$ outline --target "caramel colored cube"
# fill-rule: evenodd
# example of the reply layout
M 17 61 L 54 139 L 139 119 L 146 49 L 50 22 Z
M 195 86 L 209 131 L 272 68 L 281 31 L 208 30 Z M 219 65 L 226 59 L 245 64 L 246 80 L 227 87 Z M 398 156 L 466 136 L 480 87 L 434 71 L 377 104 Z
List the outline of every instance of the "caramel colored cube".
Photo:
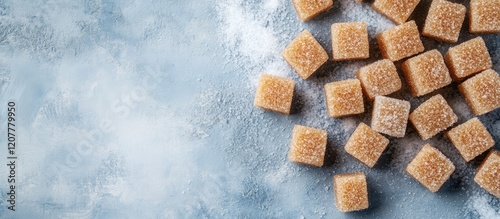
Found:
M 453 128 L 449 131 L 446 134 L 449 139 L 459 152 L 464 159 L 467 162 L 473 159 L 487 150 L 494 146 L 495 142 L 490 134 L 478 118 L 472 118 L 466 122 Z
M 373 9 L 385 16 L 397 24 L 401 24 L 405 22 L 410 16 L 420 1 L 421 0 L 375 0 L 372 6 Z
M 389 143 L 389 140 L 382 135 L 377 132 L 373 130 L 367 125 L 361 122 L 348 140 L 345 146 L 346 152 L 350 154 L 357 159 L 366 165 L 371 168 L 375 165 L 377 161 Z
M 470 20 L 469 31 L 472 33 L 500 33 L 500 0 L 470 0 L 470 7 L 469 22 Z
M 437 149 L 426 143 L 416 156 L 409 164 L 406 169 L 406 172 L 414 178 L 420 183 L 432 192 L 438 191 L 441 186 L 446 182 L 454 171 L 455 167 L 453 163 L 443 154 Z
M 473 114 L 477 115 L 481 115 L 487 113 L 496 109 L 500 107 L 500 77 L 493 69 L 489 69 L 468 79 L 464 82 L 458 86 L 460 92 L 465 99 L 467 103 Z
M 327 132 L 323 130 L 313 128 L 299 125 L 295 125 L 293 130 L 292 137 L 291 145 L 289 155 L 289 160 L 297 163 L 319 167 L 323 166 L 324 158 L 326 149 L 327 141 Z
M 335 203 L 338 210 L 342 212 L 358 211 L 369 208 L 368 192 L 366 178 L 365 174 L 361 172 L 356 173 L 344 174 L 335 175 L 333 180 L 335 197 Z
M 306 79 L 314 73 L 318 69 L 328 60 L 328 56 L 326 52 L 323 48 L 319 43 L 309 31 L 305 30 L 298 35 L 285 49 L 282 53 L 282 55 L 289 65 L 293 66 L 292 67 L 302 79 Z
M 377 36 L 377 41 L 383 57 L 392 61 L 397 61 L 410 56 L 420 53 L 424 51 L 424 47 L 417 27 L 415 21 L 410 21 L 405 23 L 384 31 Z
M 492 67 L 492 61 L 484 40 L 480 36 L 475 38 L 467 41 L 460 44 L 449 49 L 445 56 L 445 60 L 451 74 L 451 76 L 455 81 L 459 81 L 467 77 Z
M 291 79 L 266 74 L 262 74 L 260 77 L 255 99 L 254 101 L 254 105 L 260 108 L 273 111 L 287 115 L 289 114 L 292 102 L 294 87 L 295 82 Z
M 364 112 L 364 104 L 362 90 L 360 82 L 358 79 L 350 79 L 346 80 L 334 82 L 329 83 L 324 86 L 327 108 L 327 112 L 329 117 L 333 117 L 335 118 L 352 115 L 359 114 Z
M 369 47 L 368 34 L 367 27 L 365 22 L 350 22 L 346 23 L 334 23 L 331 27 L 332 43 L 333 59 L 337 61 L 346 60 L 354 60 L 365 59 L 369 57 Z
M 301 21 L 307 21 L 311 19 L 321 13 L 329 10 L 333 5 L 333 0 L 292 0 L 295 9 L 298 16 Z
M 487 191 L 498 198 L 500 198 L 500 152 L 492 150 L 485 159 L 478 169 L 476 173 L 474 178 L 475 182 Z
M 422 96 L 438 89 L 446 86 L 451 84 L 452 80 L 450 76 L 442 55 L 438 50 L 435 49 L 421 54 L 411 58 L 402 63 L 402 67 L 405 77 L 410 89 L 411 94 L 414 96 Z
M 397 91 L 401 89 L 402 85 L 401 79 L 399 77 L 395 66 L 393 62 L 387 59 L 383 59 L 375 62 L 366 66 L 360 68 L 356 73 L 356 77 L 360 80 L 364 93 L 369 100 L 373 101 L 376 96 L 381 96 L 388 95 Z
M 386 134 L 393 137 L 404 137 L 405 135 L 408 119 L 410 108 L 410 102 L 403 100 L 396 99 L 383 96 L 376 96 L 374 102 L 374 103 L 371 121 L 371 128 L 376 131 L 380 133 Z
M 449 43 L 453 43 L 457 42 L 464 19 L 466 13 L 466 9 L 464 5 L 450 2 L 445 0 L 433 0 L 429 10 L 423 27 L 422 34 L 424 36 L 430 37 L 441 41 Z
M 412 123 L 416 129 L 421 138 L 424 140 L 428 139 L 452 126 L 452 125 L 458 121 L 458 118 L 446 101 L 440 94 L 438 94 L 430 98 L 418 107 L 409 115 L 409 119 Z

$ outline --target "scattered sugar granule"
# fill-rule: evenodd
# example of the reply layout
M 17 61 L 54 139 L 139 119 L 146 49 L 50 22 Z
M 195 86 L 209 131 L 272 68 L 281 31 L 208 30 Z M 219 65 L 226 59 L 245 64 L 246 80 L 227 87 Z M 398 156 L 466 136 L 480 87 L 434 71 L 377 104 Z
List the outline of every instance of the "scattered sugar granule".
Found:
M 445 133 L 448 138 L 459 152 L 466 162 L 470 161 L 487 150 L 494 146 L 495 143 L 492 137 L 485 127 L 478 118 L 472 118 L 466 122 L 453 128 Z
M 324 49 L 309 31 L 304 30 L 288 45 L 282 53 L 283 58 L 287 61 L 302 79 L 306 79 L 310 76 L 325 63 L 328 59 L 328 55 Z
M 289 156 L 289 160 L 297 163 L 319 167 L 323 166 L 327 142 L 327 132 L 323 130 L 317 129 L 310 127 L 298 125 L 295 125 L 293 129 L 290 149 Z
M 425 48 L 424 47 L 422 42 L 420 36 L 416 23 L 413 20 L 397 26 L 384 31 L 377 36 L 377 41 L 383 57 L 392 61 L 397 61 L 410 56 L 423 52 Z
M 405 22 L 410 16 L 420 1 L 421 0 L 375 0 L 372 6 L 373 9 L 385 16 L 397 24 L 401 24 Z
M 331 27 L 332 44 L 332 48 L 333 60 L 339 61 L 344 60 L 354 60 L 367 59 L 369 56 L 369 47 L 368 34 L 367 27 L 365 22 L 347 22 L 345 23 L 334 23 Z
M 492 150 L 487 156 L 478 169 L 475 175 L 474 180 L 477 184 L 496 197 L 500 199 L 500 152 Z
M 321 13 L 324 12 L 328 11 L 333 5 L 333 0 L 292 0 L 295 9 L 298 16 L 301 21 L 307 21 L 311 19 Z
M 500 107 L 500 76 L 493 69 L 488 69 L 468 79 L 464 82 L 458 86 L 459 90 L 473 114 L 478 115 L 482 115 L 486 113 L 490 112 Z
M 414 57 L 410 58 L 403 63 L 401 67 L 404 73 L 406 81 L 409 85 L 410 91 L 413 96 L 422 96 L 438 89 L 446 86 L 451 84 L 452 80 L 450 76 L 448 68 L 447 68 L 442 55 L 438 50 L 435 49 L 421 54 Z
M 438 191 L 441 187 L 449 178 L 454 171 L 455 167 L 453 163 L 441 152 L 437 149 L 428 144 L 425 144 L 416 156 L 408 165 L 406 168 L 406 172 L 414 178 L 420 183 L 432 192 Z
M 453 80 L 458 81 L 477 73 L 492 67 L 492 61 L 484 40 L 480 36 L 475 38 L 467 41 L 460 44 L 449 49 L 445 56 L 445 61 L 450 71 Z
M 352 115 L 359 114 L 364 112 L 364 104 L 362 90 L 360 82 L 358 79 L 350 79 L 346 80 L 334 82 L 329 83 L 324 86 L 327 108 L 327 112 L 329 117 L 333 117 L 335 118 Z
M 267 74 L 262 74 L 260 77 L 258 86 L 254 102 L 254 105 L 260 108 L 273 111 L 287 115 L 289 114 L 292 102 L 293 95 L 295 82 L 291 79 L 271 75 Z
M 452 125 L 458 121 L 458 116 L 454 113 L 452 109 L 448 104 L 446 100 L 439 94 L 430 98 L 418 107 L 409 115 L 409 119 L 414 126 L 421 138 L 424 140 L 428 139 L 452 126 Z
M 371 120 L 371 128 L 376 131 L 381 133 L 400 138 L 405 136 L 408 119 L 410 108 L 410 102 L 393 98 L 382 96 L 376 96 L 374 102 L 372 115 Z
M 357 172 L 359 173 L 341 174 L 335 175 L 333 180 L 335 197 L 335 203 L 338 210 L 342 212 L 358 211 L 369 208 L 368 191 L 367 186 L 366 175 L 361 172 Z
M 500 33 L 500 0 L 470 0 L 469 27 L 469 31 L 472 33 Z
M 430 37 L 444 42 L 450 43 L 454 43 L 458 41 L 460 30 L 464 21 L 466 10 L 465 6 L 461 4 L 454 3 L 444 0 L 433 0 L 429 10 L 423 27 L 422 34 L 424 36 Z
M 366 165 L 371 168 L 375 165 L 381 155 L 388 145 L 389 141 L 386 137 L 373 130 L 367 125 L 361 122 L 356 129 L 352 134 L 345 145 L 345 149 L 347 153 L 348 153 Z

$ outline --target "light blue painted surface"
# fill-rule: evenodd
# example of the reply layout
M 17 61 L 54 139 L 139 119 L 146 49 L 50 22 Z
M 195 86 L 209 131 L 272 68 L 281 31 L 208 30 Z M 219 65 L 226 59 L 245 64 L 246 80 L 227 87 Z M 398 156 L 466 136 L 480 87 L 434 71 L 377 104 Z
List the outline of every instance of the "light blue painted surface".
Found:
M 332 10 L 307 23 L 298 22 L 289 1 L 273 1 L 281 8 L 273 12 L 268 23 L 262 24 L 259 11 L 267 1 L 179 1 L 114 1 L 82 0 L 77 1 L 0 1 L 0 70 L 1 114 L 6 115 L 6 102 L 13 98 L 18 104 L 18 193 L 15 213 L 6 210 L 7 176 L 5 171 L 0 171 L 0 214 L 2 218 L 304 218 L 358 218 L 362 217 L 389 218 L 456 218 L 499 217 L 500 201 L 482 190 L 472 180 L 474 171 L 484 156 L 468 164 L 463 161 L 450 143 L 440 134 L 429 141 L 451 158 L 457 168 L 451 179 L 436 193 L 431 193 L 403 172 L 404 168 L 423 144 L 410 124 L 406 140 L 392 139 L 388 149 L 373 169 L 367 168 L 346 154 L 342 147 L 359 120 L 369 124 L 371 105 L 367 105 L 367 113 L 346 119 L 332 119 L 326 117 L 322 87 L 327 82 L 353 77 L 353 69 L 376 60 L 381 56 L 371 35 L 372 56 L 369 60 L 337 63 L 331 62 L 308 81 L 302 81 L 289 68 L 285 69 L 297 84 L 293 114 L 286 117 L 252 107 L 257 75 L 265 69 L 242 52 L 240 44 L 228 44 L 225 13 L 228 5 L 256 14 L 256 26 L 273 30 L 282 37 L 277 46 L 282 49 L 302 29 L 310 29 L 327 51 L 331 51 L 329 29 L 332 22 L 364 20 L 367 15 L 341 10 L 348 6 L 368 11 L 369 3 L 357 6 L 346 0 L 336 1 Z M 327 164 L 324 168 L 312 168 L 289 163 L 286 158 L 293 124 L 311 125 L 329 132 Z M 363 170 L 368 176 L 370 206 L 368 210 L 352 213 L 340 213 L 335 208 L 331 181 L 334 174 Z M 460 124 L 472 117 L 454 84 L 439 91 L 458 112 Z M 496 141 L 500 142 L 500 110 L 480 117 Z M 495 71 L 500 71 L 499 35 L 483 35 L 493 60 Z M 414 15 L 420 28 L 429 1 L 422 1 Z M 423 38 L 427 50 L 435 47 L 444 53 L 450 45 Z M 367 21 L 370 31 L 379 31 L 376 25 L 385 19 L 379 16 Z M 406 88 L 392 96 L 411 99 Z M 463 27 L 460 43 L 473 37 Z M 412 100 L 412 110 L 431 95 Z M 6 150 L 1 149 L 0 162 L 6 162 Z M 0 119 L 2 132 L 6 131 L 4 116 Z M 6 139 L 0 138 L 1 147 L 6 148 Z M 498 142 L 493 148 L 500 149 Z

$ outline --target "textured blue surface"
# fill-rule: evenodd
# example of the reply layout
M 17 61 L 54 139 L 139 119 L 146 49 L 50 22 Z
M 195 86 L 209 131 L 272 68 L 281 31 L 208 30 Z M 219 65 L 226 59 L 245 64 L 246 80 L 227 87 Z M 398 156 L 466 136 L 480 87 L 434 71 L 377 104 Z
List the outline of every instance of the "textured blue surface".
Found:
M 6 116 L 7 101 L 14 99 L 18 106 L 18 164 L 16 213 L 7 210 L 6 165 L 0 173 L 0 217 L 7 218 L 356 218 L 364 217 L 389 218 L 500 218 L 500 201 L 477 186 L 471 178 L 484 155 L 466 164 L 442 133 L 427 141 L 442 151 L 455 163 L 457 170 L 437 193 L 431 193 L 406 174 L 403 170 L 425 142 L 421 141 L 410 124 L 405 139 L 391 139 L 391 144 L 373 169 L 369 169 L 345 153 L 343 146 L 359 121 L 370 124 L 371 104 L 367 103 L 366 114 L 342 119 L 333 119 L 326 116 L 323 89 L 324 83 L 354 77 L 355 69 L 381 58 L 374 35 L 394 25 L 370 9 L 369 3 L 356 4 L 351 0 L 336 0 L 333 9 L 306 23 L 299 22 L 289 0 L 135 1 L 67 0 L 35 1 L 0 1 L 0 112 Z M 281 50 L 303 29 L 309 29 L 327 51 L 331 51 L 329 27 L 334 22 L 366 20 L 370 33 L 371 58 L 363 61 L 329 62 L 308 81 L 301 80 L 280 57 Z M 297 82 L 292 115 L 282 116 L 253 107 L 256 80 L 262 71 L 286 75 Z M 326 164 L 323 168 L 314 168 L 290 163 L 287 159 L 291 131 L 294 124 L 308 125 L 327 130 L 329 135 Z M 341 213 L 335 208 L 332 187 L 333 174 L 362 171 L 367 174 L 370 203 L 370 209 L 361 212 Z M 432 93 L 442 93 L 457 114 L 461 123 L 472 117 L 456 88 L 456 83 Z M 500 142 L 500 109 L 480 117 L 496 141 Z M 494 63 L 494 70 L 500 71 L 500 39 L 498 35 L 483 35 Z M 412 17 L 421 28 L 430 1 L 423 0 Z M 392 96 L 411 100 L 413 109 L 433 94 L 414 99 L 405 88 Z M 452 44 L 446 44 L 422 37 L 427 51 L 435 47 L 444 54 Z M 460 35 L 460 43 L 477 35 L 467 34 L 467 17 Z M 6 119 L 2 116 L 0 120 L 2 133 L 6 130 Z M 1 149 L 0 163 L 6 162 L 6 150 Z M 0 147 L 6 147 L 6 139 L 0 137 Z M 470 1 L 454 1 L 468 5 Z

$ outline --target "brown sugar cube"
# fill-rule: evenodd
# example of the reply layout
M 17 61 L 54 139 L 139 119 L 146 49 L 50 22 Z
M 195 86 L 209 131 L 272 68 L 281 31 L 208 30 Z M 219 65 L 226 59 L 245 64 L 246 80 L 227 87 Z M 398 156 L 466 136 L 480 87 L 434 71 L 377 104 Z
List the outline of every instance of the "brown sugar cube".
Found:
M 335 175 L 333 180 L 335 197 L 335 202 L 336 206 L 339 211 L 344 212 L 356 211 L 366 209 L 369 207 L 368 192 L 366 178 L 365 174 L 361 172 L 356 173 L 344 174 Z
M 421 0 L 375 0 L 372 6 L 373 9 L 378 12 L 385 16 L 397 24 L 401 24 L 405 22 L 410 16 L 420 1 Z
M 469 31 L 472 33 L 500 33 L 500 0 L 470 0 L 470 7 L 469 22 L 470 20 Z
M 292 137 L 291 145 L 289 155 L 289 160 L 293 162 L 319 167 L 323 165 L 326 148 L 327 140 L 327 132 L 323 130 L 313 128 L 299 125 L 295 125 L 293 130 Z
M 496 109 L 500 107 L 500 77 L 493 69 L 489 69 L 468 79 L 464 82 L 458 86 L 460 92 L 465 99 L 467 103 L 473 114 L 477 115 L 481 115 L 487 113 Z
M 430 98 L 418 107 L 409 115 L 409 119 L 412 123 L 416 129 L 418 133 L 423 140 L 429 139 L 440 132 L 445 130 L 451 126 L 458 121 L 458 118 L 446 101 L 440 94 L 438 94 Z
M 327 112 L 329 117 L 333 117 L 335 118 L 352 115 L 359 114 L 364 112 L 364 104 L 362 90 L 360 82 L 358 79 L 350 79 L 346 80 L 334 82 L 329 83 L 324 86 L 327 108 Z
M 464 159 L 467 162 L 473 159 L 487 150 L 492 147 L 495 143 L 491 135 L 480 121 L 478 118 L 472 118 L 466 122 L 453 128 L 446 133 L 446 135 L 459 152 Z
M 384 31 L 377 36 L 377 41 L 383 57 L 392 61 L 397 61 L 410 56 L 420 53 L 424 51 L 424 47 L 422 42 L 420 38 L 419 32 L 417 27 L 415 21 L 410 21 L 405 23 Z
M 287 62 L 297 73 L 302 79 L 307 79 L 311 75 L 328 60 L 328 56 L 326 52 L 309 31 L 305 30 L 298 35 L 285 49 L 281 54 Z
M 333 59 L 337 61 L 346 60 L 354 60 L 365 59 L 369 57 L 369 47 L 368 34 L 367 27 L 365 22 L 349 22 L 345 23 L 334 23 L 331 27 L 332 43 Z
M 371 120 L 371 128 L 376 131 L 380 133 L 386 134 L 393 137 L 404 137 L 406 130 L 410 108 L 410 102 L 403 100 L 396 99 L 383 96 L 376 96 L 374 102 L 372 115 Z
M 307 21 L 311 19 L 321 13 L 329 10 L 333 5 L 333 0 L 292 0 L 295 9 L 298 16 L 301 21 Z
M 500 198 L 500 152 L 492 150 L 485 159 L 478 169 L 475 175 L 474 180 L 478 184 L 487 191 L 498 198 Z
M 377 161 L 389 143 L 389 140 L 382 135 L 377 132 L 373 130 L 367 125 L 361 122 L 348 140 L 345 146 L 346 152 L 350 154 L 357 159 L 366 165 L 371 168 L 375 165 Z
M 449 43 L 453 43 L 457 42 L 464 19 L 466 13 L 466 9 L 464 5 L 450 2 L 445 0 L 433 0 L 431 4 L 430 8 L 423 27 L 422 34 L 424 36 L 430 37 L 441 41 Z
M 260 108 L 273 111 L 287 115 L 291 112 L 290 111 L 293 95 L 295 82 L 291 79 L 266 74 L 262 74 L 260 77 L 255 99 L 254 101 L 254 105 Z
M 467 77 L 484 70 L 488 69 L 492 67 L 492 61 L 485 43 L 481 37 L 477 37 L 467 41 L 460 44 L 449 49 L 445 56 L 445 61 L 450 71 L 452 79 L 456 81 L 459 81 Z
M 416 156 L 409 164 L 406 169 L 406 172 L 414 178 L 420 183 L 432 192 L 438 191 L 441 186 L 446 182 L 454 171 L 455 167 L 453 163 L 443 154 L 437 149 L 426 143 Z
M 432 92 L 433 91 L 451 84 L 452 80 L 450 76 L 442 55 L 438 50 L 435 49 L 421 54 L 411 58 L 407 60 L 403 63 L 401 67 L 405 76 L 405 78 L 409 86 L 411 94 L 414 96 L 421 96 Z
M 370 101 L 374 100 L 375 96 L 379 96 L 388 95 L 397 91 L 401 89 L 402 85 L 401 79 L 399 77 L 395 66 L 393 62 L 387 59 L 383 59 L 375 62 L 366 66 L 360 68 L 356 73 L 356 77 L 360 80 L 364 93 Z

